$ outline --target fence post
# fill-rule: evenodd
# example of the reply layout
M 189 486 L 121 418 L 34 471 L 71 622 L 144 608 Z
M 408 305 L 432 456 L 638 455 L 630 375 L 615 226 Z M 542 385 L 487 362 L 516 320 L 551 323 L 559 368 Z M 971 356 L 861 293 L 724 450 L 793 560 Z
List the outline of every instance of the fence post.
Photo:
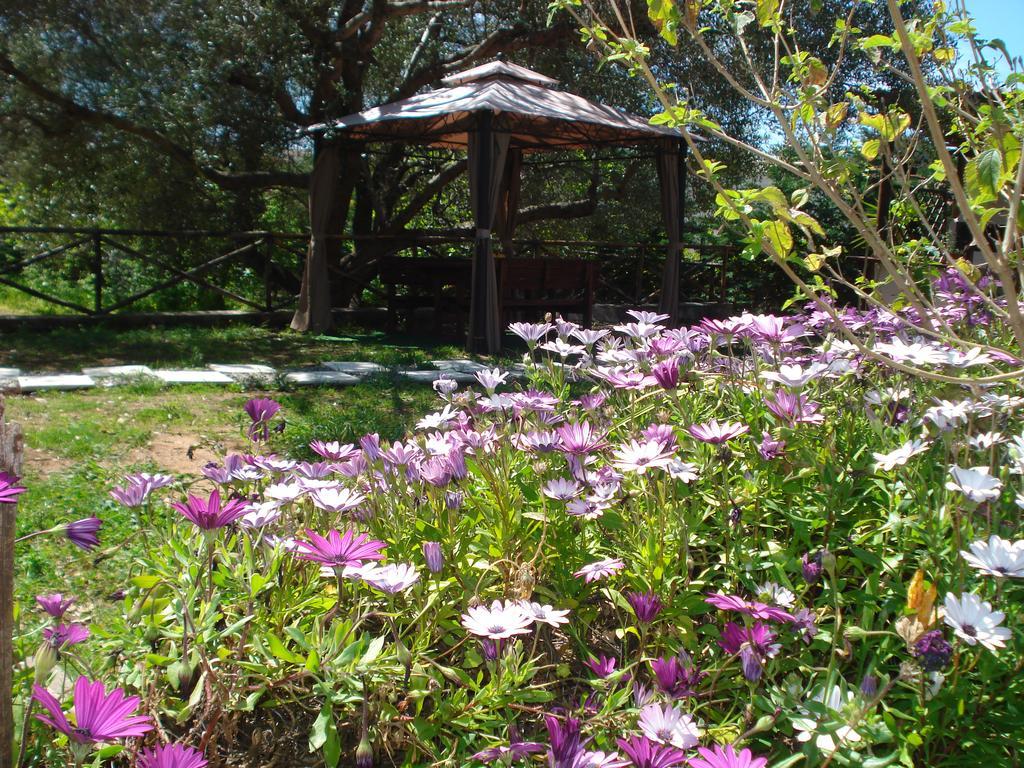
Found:
M 263 281 L 264 285 L 264 302 L 266 311 L 269 313 L 273 311 L 272 270 L 272 265 L 274 242 L 273 234 L 267 234 L 264 239 Z
M 102 258 L 102 235 L 97 229 L 93 233 L 93 252 L 92 265 L 94 288 L 94 310 L 95 314 L 102 314 L 102 307 L 104 280 Z
M 638 244 L 636 250 L 636 271 L 635 278 L 634 307 L 639 308 L 641 304 L 641 300 L 643 296 L 643 271 L 645 250 L 643 246 Z
M 724 305 L 726 303 L 727 283 L 727 263 L 730 253 L 729 249 L 726 248 L 721 250 L 720 271 L 720 284 L 719 303 Z
M 13 710 L 14 551 L 16 524 L 16 504 L 0 504 L 0 766 L 13 766 L 13 744 L 15 729 Z M 6 424 L 4 420 L 4 402 L 0 397 L 0 470 L 16 475 L 20 473 L 23 453 L 23 440 L 21 427 L 17 424 Z

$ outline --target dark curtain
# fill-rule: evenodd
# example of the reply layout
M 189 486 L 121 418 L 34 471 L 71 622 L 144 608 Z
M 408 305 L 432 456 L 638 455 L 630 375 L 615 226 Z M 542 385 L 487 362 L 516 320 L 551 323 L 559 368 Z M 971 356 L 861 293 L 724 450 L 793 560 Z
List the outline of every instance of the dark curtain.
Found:
M 679 296 L 681 241 L 683 218 L 683 203 L 685 196 L 685 148 L 678 140 L 670 139 L 661 143 L 657 156 L 658 173 L 660 184 L 662 213 L 668 240 L 667 252 L 662 277 L 659 311 L 669 315 L 672 322 L 676 321 L 679 315 Z
M 501 237 L 503 254 L 507 257 L 515 256 L 513 242 L 517 223 L 519 208 L 523 154 L 522 150 L 517 148 L 509 148 L 499 202 L 498 227 Z
M 310 238 L 297 307 L 291 322 L 291 328 L 300 331 L 322 332 L 331 326 L 331 297 L 328 268 L 328 256 L 331 246 L 329 235 L 339 231 L 338 214 L 338 197 L 341 150 L 337 144 L 323 142 L 315 148 L 314 166 L 310 178 L 309 198 Z
M 501 347 L 500 311 L 491 233 L 497 214 L 500 189 L 511 135 L 494 130 L 492 112 L 482 112 L 479 117 L 477 130 L 470 132 L 468 140 L 468 162 L 471 206 L 473 211 L 475 230 L 470 307 L 470 319 L 467 345 L 470 352 L 498 353 Z

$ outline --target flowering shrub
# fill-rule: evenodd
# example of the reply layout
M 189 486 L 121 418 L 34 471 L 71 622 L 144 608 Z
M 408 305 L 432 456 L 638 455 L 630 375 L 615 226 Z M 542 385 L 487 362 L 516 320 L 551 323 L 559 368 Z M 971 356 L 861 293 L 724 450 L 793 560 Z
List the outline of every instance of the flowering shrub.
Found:
M 1007 765 L 1021 756 L 1021 614 L 1024 397 L 994 374 L 1015 362 L 988 352 L 966 353 L 911 336 L 901 314 L 847 309 L 837 313 L 878 355 L 934 369 L 943 381 L 924 381 L 866 357 L 836 333 L 833 315 L 816 310 L 786 318 L 745 315 L 674 330 L 646 311 L 612 329 L 589 331 L 565 322 L 512 326 L 528 345 L 525 386 L 515 386 L 502 371 L 481 372 L 481 391 L 460 391 L 450 380 L 438 382 L 439 405 L 406 440 L 388 444 L 369 434 L 356 445 L 316 441 L 314 462 L 275 455 L 277 405 L 263 400 L 249 407 L 253 453 L 207 467 L 186 494 L 159 479 L 133 477 L 113 493 L 125 504 L 146 506 L 155 527 L 125 589 L 122 617 L 88 631 L 71 629 L 77 606 L 67 595 L 40 596 L 47 635 L 30 619 L 19 647 L 37 663 L 18 668 L 26 702 L 34 677 L 37 718 L 26 718 L 29 754 L 166 766 L 285 764 L 455 766 L 545 763 L 553 768 L 806 765 Z M 1005 330 L 993 321 L 972 331 L 997 343 Z

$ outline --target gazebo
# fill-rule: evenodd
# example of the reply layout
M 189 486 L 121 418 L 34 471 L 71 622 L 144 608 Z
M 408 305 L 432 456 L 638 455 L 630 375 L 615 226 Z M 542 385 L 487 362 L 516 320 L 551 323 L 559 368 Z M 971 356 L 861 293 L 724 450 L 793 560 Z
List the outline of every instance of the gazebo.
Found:
M 681 237 L 686 178 L 686 145 L 679 131 L 651 124 L 648 120 L 557 89 L 558 80 L 505 61 L 493 61 L 444 78 L 443 87 L 309 128 L 309 132 L 368 142 L 399 142 L 449 148 L 466 148 L 471 202 L 475 230 L 467 343 L 469 351 L 493 353 L 502 348 L 492 231 L 500 220 L 506 237 L 511 240 L 518 207 L 522 159 L 525 152 L 624 146 L 650 146 L 655 149 L 661 190 L 661 207 L 669 243 L 661 281 L 660 310 L 674 318 L 678 314 Z M 311 243 L 307 259 L 326 261 L 326 228 L 332 214 L 317 194 L 341 168 L 336 145 L 317 155 L 310 184 Z M 305 285 L 297 314 L 310 311 L 310 295 L 318 286 Z M 312 274 L 307 264 L 306 282 Z

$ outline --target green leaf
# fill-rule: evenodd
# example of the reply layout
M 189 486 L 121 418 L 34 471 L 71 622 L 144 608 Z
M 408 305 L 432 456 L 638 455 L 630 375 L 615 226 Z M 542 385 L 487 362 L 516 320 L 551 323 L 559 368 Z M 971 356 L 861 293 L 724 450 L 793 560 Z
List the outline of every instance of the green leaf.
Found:
M 772 24 L 775 20 L 780 6 L 781 0 L 757 0 L 756 16 L 758 23 L 761 27 L 766 27 Z
M 763 233 L 777 255 L 782 258 L 788 257 L 792 250 L 793 244 L 792 234 L 787 224 L 780 220 L 773 220 L 765 223 Z
M 994 148 L 983 151 L 976 158 L 977 163 L 978 181 L 988 191 L 996 195 L 1000 186 L 1000 180 L 1002 169 L 1002 157 L 1000 151 Z
M 268 632 L 265 636 L 271 653 L 277 658 L 290 663 L 301 664 L 305 663 L 305 658 L 289 650 L 277 636 Z
M 861 156 L 870 161 L 875 159 L 878 155 L 880 148 L 880 140 L 876 139 L 871 139 L 864 142 L 860 149 Z
M 145 590 L 153 588 L 160 583 L 161 579 L 159 576 L 151 574 L 142 574 L 131 578 L 131 582 L 136 586 Z
M 339 764 L 341 748 L 335 720 L 332 709 L 329 704 L 325 703 L 322 708 L 310 731 L 309 738 L 309 748 L 310 752 L 322 749 L 325 762 L 330 768 L 334 768 Z

